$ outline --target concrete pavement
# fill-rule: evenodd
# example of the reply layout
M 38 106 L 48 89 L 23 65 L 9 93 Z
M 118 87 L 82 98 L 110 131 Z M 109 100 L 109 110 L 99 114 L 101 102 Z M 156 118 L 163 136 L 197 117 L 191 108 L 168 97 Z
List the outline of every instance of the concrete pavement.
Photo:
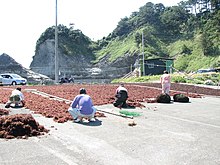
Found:
M 48 129 L 50 129 L 49 133 L 43 136 L 35 137 L 31 137 L 26 140 L 18 139 L 14 139 L 10 140 L 0 139 L 0 165 L 52 165 L 56 164 L 63 165 L 72 165 L 76 164 L 83 165 L 91 164 L 102 165 L 137 165 L 143 164 L 148 165 L 220 165 L 220 97 L 205 97 L 203 98 L 190 98 L 190 103 L 173 103 L 169 104 L 151 103 L 145 103 L 146 108 L 127 109 L 125 110 L 139 112 L 143 115 L 133 119 L 125 118 L 105 113 L 106 117 L 97 118 L 96 122 L 90 123 L 74 123 L 70 121 L 62 124 L 54 122 L 52 119 L 43 117 L 37 114 L 32 114 L 37 121 Z M 101 110 L 116 113 L 120 110 L 110 105 L 105 105 L 96 107 Z M 31 113 L 31 111 L 24 109 L 13 109 L 12 113 Z M 127 124 L 133 120 L 137 125 L 132 127 Z

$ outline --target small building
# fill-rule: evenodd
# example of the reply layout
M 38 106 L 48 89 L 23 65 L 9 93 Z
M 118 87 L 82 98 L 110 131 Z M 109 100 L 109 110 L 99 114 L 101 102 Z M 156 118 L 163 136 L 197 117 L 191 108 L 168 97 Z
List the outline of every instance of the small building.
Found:
M 172 70 L 174 59 L 168 58 L 155 58 L 153 59 L 149 59 L 145 60 L 144 64 L 146 65 L 144 65 L 145 71 L 145 75 L 156 75 L 163 74 L 164 70 L 167 70 L 169 73 L 173 71 Z M 143 68 L 142 69 L 142 76 L 143 74 Z M 143 66 L 143 64 L 141 65 Z

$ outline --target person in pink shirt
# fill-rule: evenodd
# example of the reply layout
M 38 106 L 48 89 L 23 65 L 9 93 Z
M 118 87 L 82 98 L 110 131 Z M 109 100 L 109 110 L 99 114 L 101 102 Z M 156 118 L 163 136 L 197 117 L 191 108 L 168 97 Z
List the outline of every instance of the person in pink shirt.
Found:
M 170 95 L 169 94 L 171 83 L 171 78 L 169 73 L 168 75 L 168 71 L 164 71 L 164 74 L 160 77 L 160 81 L 162 88 L 162 93 Z

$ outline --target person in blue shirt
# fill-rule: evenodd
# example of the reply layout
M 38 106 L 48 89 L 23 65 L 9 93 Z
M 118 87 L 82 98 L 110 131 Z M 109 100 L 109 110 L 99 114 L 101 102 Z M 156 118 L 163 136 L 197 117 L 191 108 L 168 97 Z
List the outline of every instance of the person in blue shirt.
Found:
M 70 108 L 68 110 L 72 117 L 73 117 L 75 123 L 76 122 L 80 122 L 84 117 L 89 119 L 89 121 L 95 121 L 94 114 L 95 116 L 96 109 L 93 104 L 91 97 L 88 95 L 87 94 L 85 88 L 81 88 L 79 94 L 80 92 L 80 94 L 76 96 L 71 104 Z

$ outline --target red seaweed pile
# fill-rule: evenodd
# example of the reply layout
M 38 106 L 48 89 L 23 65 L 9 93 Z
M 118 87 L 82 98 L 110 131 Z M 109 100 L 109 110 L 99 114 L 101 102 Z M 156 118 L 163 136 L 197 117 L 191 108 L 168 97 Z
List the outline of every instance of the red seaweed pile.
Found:
M 43 135 L 46 133 L 48 133 L 49 130 L 46 129 L 37 122 L 35 120 L 32 116 L 31 114 L 16 114 L 18 115 L 4 116 L 0 117 L 0 138 L 12 139 L 15 138 L 27 139 L 29 137 Z
M 35 113 L 41 114 L 46 117 L 51 118 L 56 122 L 63 123 L 73 119 L 72 118 L 68 111 L 70 104 L 63 101 L 59 101 L 52 98 L 59 97 L 67 100 L 72 101 L 74 97 L 78 94 L 81 87 L 86 88 L 87 92 L 91 97 L 95 106 L 107 104 L 112 104 L 115 99 L 114 97 L 116 88 L 118 87 L 118 84 L 72 84 L 70 85 L 62 85 L 40 86 L 26 86 L 22 87 L 22 91 L 24 92 L 26 104 L 25 107 L 29 109 Z M 138 83 L 134 84 L 125 84 L 125 85 L 129 92 L 128 93 L 129 97 L 127 102 L 129 106 L 133 107 L 137 107 L 144 108 L 143 102 L 153 103 L 156 102 L 156 98 L 161 92 L 161 85 L 158 83 Z M 203 88 L 191 85 L 176 84 L 174 82 L 171 86 L 170 97 L 178 93 L 181 93 L 189 97 L 198 98 L 205 94 L 214 95 L 218 96 L 220 91 L 220 90 Z M 13 88 L 5 87 L 4 88 L 0 87 L 1 91 L 0 102 L 5 104 Z M 44 97 L 26 91 L 30 91 L 35 90 L 46 93 L 52 95 L 51 97 Z M 102 117 L 105 115 L 102 113 L 96 113 L 96 117 Z M 3 114 L 7 112 L 2 111 Z
M 9 111 L 4 109 L 1 109 L 0 107 L 0 116 L 4 115 L 8 115 L 9 113 Z

